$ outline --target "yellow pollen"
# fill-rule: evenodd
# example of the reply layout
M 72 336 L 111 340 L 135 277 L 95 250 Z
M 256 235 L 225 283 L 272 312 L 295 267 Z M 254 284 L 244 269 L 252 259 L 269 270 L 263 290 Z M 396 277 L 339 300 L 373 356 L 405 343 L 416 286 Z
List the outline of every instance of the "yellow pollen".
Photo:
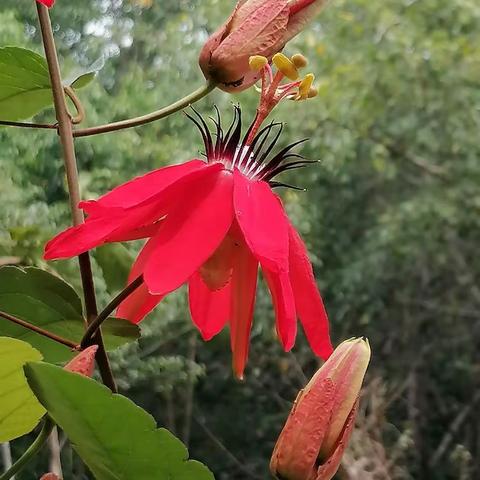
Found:
M 298 94 L 299 99 L 307 99 L 309 95 L 310 90 L 314 81 L 315 77 L 313 73 L 308 73 L 305 77 L 301 82 L 299 86 L 299 96 Z
M 274 64 L 281 73 L 291 80 L 294 81 L 298 79 L 299 75 L 297 68 L 293 62 L 287 57 L 283 53 L 278 53 L 274 55 L 272 60 Z
M 263 69 L 268 63 L 268 59 L 266 57 L 259 55 L 254 55 L 249 58 L 249 65 L 251 70 L 255 71 L 259 71 Z
M 300 69 L 305 67 L 308 65 L 308 61 L 306 57 L 303 55 L 299 53 L 295 54 L 291 57 L 292 64 L 293 63 L 297 69 Z

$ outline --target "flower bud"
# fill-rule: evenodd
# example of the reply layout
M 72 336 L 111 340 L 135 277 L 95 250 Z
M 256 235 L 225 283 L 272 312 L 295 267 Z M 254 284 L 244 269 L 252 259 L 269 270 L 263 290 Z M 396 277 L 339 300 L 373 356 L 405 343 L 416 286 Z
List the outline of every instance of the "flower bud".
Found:
M 359 393 L 371 354 L 368 341 L 361 339 L 351 339 L 340 344 L 323 366 L 316 373 L 308 384 L 299 394 L 275 447 L 270 464 L 272 473 L 283 480 L 329 480 L 335 475 L 353 429 L 358 405 Z
M 95 356 L 98 349 L 98 345 L 93 345 L 80 352 L 78 355 L 77 355 L 69 362 L 63 368 L 68 371 L 80 374 L 84 376 L 91 377 L 93 373 L 94 367 Z
M 48 474 L 44 474 L 40 479 L 41 480 L 60 480 L 60 476 L 59 478 L 55 473 L 46 473 Z
M 270 61 L 274 55 L 282 50 L 287 42 L 301 31 L 309 20 L 322 8 L 327 0 L 240 0 L 229 18 L 207 41 L 200 54 L 199 64 L 207 80 L 217 83 L 220 88 L 226 91 L 240 91 L 253 85 L 260 77 L 259 71 L 249 67 L 249 59 L 253 56 L 264 56 Z

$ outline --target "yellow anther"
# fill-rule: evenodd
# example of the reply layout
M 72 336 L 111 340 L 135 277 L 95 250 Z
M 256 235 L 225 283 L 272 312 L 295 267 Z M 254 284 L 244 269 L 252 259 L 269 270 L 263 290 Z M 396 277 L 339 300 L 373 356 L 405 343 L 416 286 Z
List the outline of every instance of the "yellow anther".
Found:
M 317 88 L 313 87 L 311 87 L 308 93 L 308 98 L 313 98 L 317 96 L 318 94 L 319 93 Z
M 254 55 L 249 58 L 249 65 L 251 70 L 255 71 L 259 71 L 263 69 L 268 63 L 268 59 L 266 57 L 259 55 Z
M 288 78 L 293 81 L 297 80 L 299 76 L 298 70 L 292 61 L 282 53 L 278 53 L 273 56 L 272 61 L 279 71 L 285 75 Z
M 305 77 L 301 82 L 299 86 L 299 95 L 300 99 L 304 99 L 308 98 L 309 94 L 311 88 L 315 78 L 314 74 L 310 73 L 305 76 Z
M 291 57 L 292 64 L 293 63 L 297 69 L 300 69 L 305 67 L 308 65 L 308 61 L 306 57 L 303 55 L 299 53 L 295 54 Z

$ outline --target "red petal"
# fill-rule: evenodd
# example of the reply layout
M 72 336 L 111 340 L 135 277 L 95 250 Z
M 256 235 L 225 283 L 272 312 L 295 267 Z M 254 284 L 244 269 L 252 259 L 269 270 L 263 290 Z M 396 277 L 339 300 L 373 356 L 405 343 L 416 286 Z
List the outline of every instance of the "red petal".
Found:
M 72 257 L 107 242 L 131 240 L 144 237 L 156 232 L 159 219 L 178 204 L 179 200 L 190 187 L 191 182 L 198 182 L 213 172 L 217 172 L 223 168 L 220 164 L 206 166 L 203 162 L 197 161 L 202 164 L 202 168 L 190 168 L 190 172 L 184 173 L 183 177 L 163 188 L 140 204 L 124 209 L 120 207 L 105 207 L 95 201 L 80 202 L 80 207 L 84 208 L 91 215 L 84 224 L 77 227 L 73 227 L 59 234 L 46 245 L 45 258 L 48 259 Z M 176 169 L 177 174 L 182 169 Z
M 151 235 L 156 234 L 160 226 L 161 219 L 176 207 L 190 191 L 193 185 L 200 183 L 206 178 L 223 169 L 223 166 L 219 164 L 212 164 L 185 174 L 184 176 L 141 203 L 126 209 L 115 207 L 103 209 L 102 217 L 109 217 L 112 211 L 116 216 L 118 211 L 120 211 L 121 222 L 118 223 L 118 227 L 105 241 L 124 241 L 141 238 Z
M 89 213 L 95 213 L 94 207 L 107 208 L 118 207 L 125 208 L 129 208 L 157 195 L 162 191 L 188 174 L 206 167 L 206 163 L 200 160 L 191 160 L 191 161 L 178 165 L 169 166 L 158 169 L 138 177 L 115 188 L 98 199 L 93 207 L 92 202 L 82 202 L 82 207 Z
M 121 303 L 117 310 L 117 316 L 128 320 L 134 323 L 138 323 L 152 310 L 153 310 L 164 297 L 150 294 L 147 285 L 144 283 L 138 288 Z M 149 258 L 154 246 L 153 241 L 148 241 L 141 251 L 131 269 L 127 283 L 129 284 L 141 275 Z
M 133 323 L 138 323 L 160 303 L 164 296 L 154 295 L 150 294 L 147 285 L 143 284 L 124 300 L 117 310 L 117 317 L 128 320 Z
M 47 260 L 72 257 L 105 243 L 107 236 L 117 228 L 120 218 L 114 215 L 110 218 L 103 218 L 92 220 L 87 220 L 87 222 L 78 226 L 69 228 L 59 234 L 49 241 L 45 246 L 44 258 Z
M 189 302 L 192 319 L 199 330 L 204 340 L 208 341 L 220 332 L 228 321 L 230 315 L 231 295 L 231 287 L 229 283 L 219 290 L 211 291 L 204 282 L 199 272 L 195 272 L 189 282 Z
M 308 340 L 314 352 L 318 355 L 325 359 L 329 357 L 333 350 L 329 335 L 329 324 L 327 314 L 324 307 L 323 302 L 316 284 L 312 268 L 305 245 L 295 229 L 290 225 L 289 231 L 290 237 L 290 279 L 294 294 L 297 313 L 303 326 Z
M 235 169 L 234 176 L 234 206 L 237 220 L 243 233 L 246 242 L 255 257 L 267 268 L 272 271 L 288 271 L 288 220 L 278 199 L 272 192 L 268 184 L 263 181 L 252 181 Z
M 110 236 L 109 234 L 107 241 L 110 242 L 123 242 L 148 238 L 153 237 L 157 232 L 160 227 L 160 225 L 163 220 L 160 220 L 153 224 L 148 225 L 130 230 L 126 232 L 124 231 L 113 232 Z
M 262 270 L 271 294 L 276 316 L 277 331 L 285 351 L 290 351 L 294 344 L 296 336 L 297 328 L 295 302 L 288 272 L 273 273 L 264 267 Z
M 155 245 L 144 271 L 144 277 L 151 293 L 163 295 L 176 289 L 192 276 L 217 248 L 225 237 L 231 225 L 233 217 L 232 192 L 233 184 L 231 174 L 224 170 L 211 170 L 202 180 L 191 184 L 184 198 L 176 203 L 161 226 L 157 234 L 151 241 Z
M 49 8 L 53 6 L 55 2 L 55 0 L 37 0 L 39 3 L 43 4 Z
M 232 300 L 230 324 L 231 332 L 231 346 L 233 357 L 233 369 L 235 374 L 238 378 L 242 379 L 249 352 L 249 341 L 254 309 L 258 268 L 258 263 L 249 251 L 246 245 L 240 244 L 234 258 L 232 277 L 231 283 L 232 287 Z

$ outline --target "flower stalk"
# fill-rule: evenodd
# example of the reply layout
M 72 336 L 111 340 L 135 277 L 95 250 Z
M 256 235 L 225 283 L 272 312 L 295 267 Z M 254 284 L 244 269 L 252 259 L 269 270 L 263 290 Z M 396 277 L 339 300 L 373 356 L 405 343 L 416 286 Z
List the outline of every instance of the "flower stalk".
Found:
M 143 284 L 143 276 L 140 275 L 123 289 L 100 313 L 89 325 L 80 343 L 81 349 L 83 349 L 94 343 L 95 343 L 95 335 L 101 325 L 123 301 Z
M 188 107 L 206 96 L 216 88 L 215 82 L 207 82 L 201 87 L 191 93 L 169 105 L 151 113 L 142 116 L 103 125 L 81 129 L 77 129 L 73 131 L 73 137 L 82 137 L 96 135 L 135 127 L 147 124 L 164 118 L 183 109 Z
M 80 192 L 76 159 L 74 146 L 72 121 L 68 111 L 61 78 L 61 74 L 55 45 L 51 23 L 47 7 L 37 2 L 37 10 L 43 43 L 48 66 L 60 139 L 62 146 L 64 163 L 66 171 L 72 219 L 74 225 L 80 225 L 84 222 L 83 212 L 77 207 L 80 200 Z M 84 295 L 87 322 L 92 321 L 98 315 L 93 278 L 89 254 L 85 252 L 78 256 Z M 117 391 L 115 381 L 110 367 L 109 360 L 103 343 L 102 332 L 98 330 L 95 337 L 95 343 L 100 346 L 96 357 L 103 382 L 113 391 Z

